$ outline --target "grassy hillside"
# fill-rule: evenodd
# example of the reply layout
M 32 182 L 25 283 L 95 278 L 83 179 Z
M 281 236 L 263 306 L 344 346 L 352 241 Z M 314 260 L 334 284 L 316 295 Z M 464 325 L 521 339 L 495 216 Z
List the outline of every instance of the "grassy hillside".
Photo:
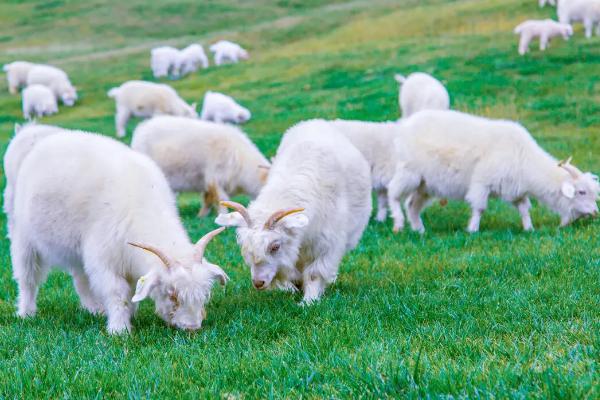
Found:
M 476 236 L 463 232 L 470 214 L 467 205 L 452 202 L 445 208 L 434 205 L 423 214 L 428 232 L 422 236 L 408 232 L 393 235 L 390 225 L 371 222 L 358 248 L 344 258 L 338 279 L 319 304 L 306 308 L 298 307 L 299 295 L 254 291 L 231 230 L 211 243 L 206 256 L 224 267 L 232 280 L 224 290 L 216 288 L 202 329 L 194 334 L 170 329 L 154 314 L 151 302 L 144 303 L 134 322 L 134 334 L 126 337 L 109 337 L 105 330 L 105 319 L 82 312 L 69 277 L 56 271 L 40 292 L 37 317 L 23 321 L 15 318 L 16 285 L 12 282 L 8 240 L 0 244 L 0 398 L 61 397 L 76 398 L 219 397 L 224 398 L 421 397 L 600 398 L 600 269 L 600 224 L 586 220 L 558 230 L 558 217 L 535 203 L 532 215 L 536 232 L 522 233 L 516 209 L 493 200 Z M 284 130 L 296 122 L 313 117 L 358 119 L 380 121 L 398 118 L 396 72 L 427 71 L 442 79 L 451 93 L 454 109 L 521 121 L 545 148 L 560 159 L 573 154 L 575 164 L 585 170 L 600 171 L 598 123 L 600 39 L 585 40 L 579 26 L 571 42 L 554 41 L 545 55 L 536 50 L 524 57 L 518 56 L 512 28 L 525 19 L 553 16 L 552 8 L 538 9 L 535 0 L 368 0 L 324 2 L 315 0 L 191 1 L 11 1 L 0 3 L 0 63 L 21 59 L 54 63 L 67 70 L 80 91 L 80 102 L 43 122 L 114 135 L 114 103 L 105 95 L 108 89 L 130 79 L 150 79 L 149 48 L 164 43 L 183 45 L 195 40 L 207 44 L 223 37 L 241 42 L 252 52 L 249 62 L 206 70 L 172 83 L 187 101 L 200 101 L 206 89 L 231 94 L 254 113 L 244 129 L 268 156 L 273 155 Z M 15 122 L 21 122 L 20 97 L 8 95 L 4 81 L 0 86 L 0 141 L 5 149 Z M 193 240 L 214 227 L 213 218 L 197 220 L 198 196 L 182 195 L 180 213 Z

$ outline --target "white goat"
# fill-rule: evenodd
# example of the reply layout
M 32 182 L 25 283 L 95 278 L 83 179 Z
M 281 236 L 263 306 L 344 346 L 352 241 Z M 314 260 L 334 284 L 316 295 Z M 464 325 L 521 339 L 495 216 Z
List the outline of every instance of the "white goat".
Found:
M 566 24 L 570 24 L 573 22 L 582 22 L 585 29 L 585 36 L 590 39 L 595 25 L 597 35 L 600 35 L 600 0 L 562 0 L 558 2 L 557 12 L 560 23 Z
M 419 111 L 429 109 L 434 109 L 445 110 L 450 108 L 450 100 L 448 92 L 442 83 L 432 76 L 428 74 L 420 72 L 410 74 L 408 78 L 396 73 L 395 80 L 400 84 L 399 101 L 402 118 L 406 118 Z
M 29 119 L 33 117 L 41 117 L 51 115 L 58 112 L 58 106 L 56 98 L 52 90 L 44 85 L 34 84 L 26 87 L 22 92 L 22 107 L 24 118 Z
M 209 47 L 209 50 L 214 53 L 215 65 L 218 66 L 228 62 L 233 63 L 237 63 L 241 60 L 247 60 L 249 57 L 248 52 L 239 45 L 235 43 L 225 40 L 220 40 Z
M 261 290 L 273 288 L 288 290 L 303 289 L 303 303 L 308 304 L 320 298 L 327 285 L 332 283 L 336 278 L 340 262 L 345 253 L 356 246 L 367 224 L 371 210 L 371 187 L 368 164 L 357 149 L 342 135 L 335 131 L 327 121 L 315 120 L 301 123 L 289 129 L 283 138 L 270 171 L 267 183 L 258 196 L 247 208 L 237 203 L 225 202 L 225 206 L 235 208 L 235 212 L 219 215 L 216 220 L 217 224 L 237 227 L 237 239 L 246 262 L 250 266 L 254 288 Z
M 245 193 L 254 198 L 265 183 L 268 173 L 269 162 L 241 130 L 233 126 L 179 117 L 165 116 L 158 116 L 139 124 L 134 131 L 131 146 L 135 150 L 145 154 L 155 161 L 165 174 L 173 191 L 192 191 L 204 194 L 203 205 L 198 216 L 206 216 L 210 211 L 211 206 L 219 207 L 219 200 L 228 200 L 229 196 L 239 193 Z
M 231 97 L 217 92 L 207 91 L 204 97 L 200 119 L 221 123 L 229 123 L 242 124 L 248 121 L 251 117 L 250 111 L 246 108 L 240 105 Z
M 394 141 L 398 128 L 398 122 L 372 122 L 341 120 L 335 120 L 330 122 L 331 126 L 346 137 L 361 153 L 370 165 L 372 185 L 372 187 L 377 193 L 378 202 L 376 219 L 381 222 L 386 220 L 388 208 L 388 201 L 387 188 L 395 172 L 397 159 L 396 153 L 394 149 Z
M 7 217 L 8 236 L 9 238 L 13 223 L 11 219 L 13 214 L 14 202 L 14 189 L 21 164 L 25 158 L 39 141 L 51 135 L 65 131 L 63 129 L 55 126 L 30 123 L 22 126 L 15 124 L 15 136 L 10 142 L 8 146 L 3 159 L 6 182 L 4 193 L 3 209 Z
M 178 71 L 180 76 L 186 75 L 192 73 L 196 71 L 201 67 L 205 69 L 209 67 L 209 62 L 207 57 L 202 46 L 198 44 L 192 44 L 179 51 L 178 60 Z
M 557 22 L 550 19 L 544 20 L 529 20 L 520 24 L 514 29 L 514 33 L 520 35 L 519 47 L 518 51 L 521 56 L 528 52 L 530 43 L 534 38 L 538 37 L 540 42 L 540 50 L 545 51 L 550 40 L 555 37 L 561 36 L 564 40 L 568 40 L 573 34 L 573 30 L 571 25 Z
M 77 98 L 76 88 L 72 85 L 66 73 L 62 70 L 53 66 L 47 65 L 35 65 L 30 70 L 27 77 L 27 85 L 40 84 L 49 87 L 54 93 L 56 98 L 61 100 L 64 105 L 69 106 L 73 106 Z
M 11 63 L 3 65 L 3 70 L 6 74 L 9 91 L 12 94 L 17 94 L 20 88 L 27 84 L 27 78 L 28 74 L 32 67 L 36 65 L 36 64 L 30 62 L 22 61 L 16 61 Z
M 60 265 L 71 274 L 83 307 L 93 313 L 104 312 L 108 315 L 108 332 L 123 333 L 131 330 L 131 319 L 136 303 L 149 296 L 155 301 L 157 314 L 169 324 L 185 329 L 198 329 L 206 315 L 204 309 L 214 280 L 225 283 L 227 276 L 219 267 L 206 261 L 203 256 L 207 242 L 222 229 L 211 232 L 193 246 L 178 216 L 174 197 L 162 172 L 150 159 L 107 137 L 81 132 L 56 133 L 40 141 L 22 162 L 15 190 L 13 229 L 11 233 L 11 253 L 14 275 L 19 287 L 18 316 L 25 317 L 35 314 L 37 293 L 51 266 Z M 85 180 L 80 172 L 85 170 Z
M 156 78 L 171 76 L 179 76 L 179 70 L 178 64 L 179 60 L 179 50 L 170 46 L 163 46 L 151 49 L 151 68 L 153 72 L 153 76 Z
M 529 211 L 530 205 L 529 196 L 534 197 L 560 215 L 562 227 L 583 216 L 594 215 L 598 212 L 596 202 L 600 189 L 596 176 L 589 173 L 582 173 L 568 162 L 558 162 L 541 148 L 522 126 L 512 121 L 492 120 L 452 111 L 423 111 L 404 121 L 400 126 L 400 131 L 396 141 L 398 156 L 397 170 L 388 188 L 390 198 L 401 199 L 411 195 L 406 204 L 408 218 L 413 230 L 424 232 L 424 227 L 419 214 L 431 196 L 466 200 L 472 208 L 472 216 L 468 226 L 468 232 L 476 232 L 490 196 L 496 196 L 515 205 L 521 214 L 524 230 L 533 230 Z M 401 211 L 391 204 L 395 230 L 402 229 L 404 221 Z
M 188 105 L 177 93 L 173 88 L 165 84 L 160 84 L 143 81 L 127 81 L 119 87 L 108 90 L 108 96 L 115 99 L 116 105 L 116 111 L 115 120 L 117 136 L 124 137 L 126 133 L 126 125 L 131 116 L 146 118 L 158 115 L 172 115 L 196 118 L 197 114 L 195 108 L 197 104 Z

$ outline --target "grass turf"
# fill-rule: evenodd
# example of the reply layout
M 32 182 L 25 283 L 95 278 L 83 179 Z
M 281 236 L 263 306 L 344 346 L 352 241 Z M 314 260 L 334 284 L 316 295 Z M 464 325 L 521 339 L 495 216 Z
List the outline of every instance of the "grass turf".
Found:
M 493 200 L 477 235 L 464 233 L 470 210 L 461 202 L 425 211 L 426 234 L 391 233 L 391 224 L 370 223 L 358 248 L 344 258 L 337 283 L 328 289 L 322 302 L 307 308 L 298 307 L 299 295 L 254 291 L 231 230 L 210 244 L 207 258 L 223 266 L 232 279 L 224 290 L 215 288 L 203 329 L 193 334 L 171 329 L 154 315 L 151 302 L 144 303 L 134 322 L 133 335 L 113 338 L 105 332 L 105 319 L 82 312 L 68 276 L 54 272 L 40 292 L 37 317 L 22 321 L 14 317 L 16 288 L 11 276 L 8 240 L 0 241 L 0 398 L 127 398 L 172 397 L 272 398 L 371 397 L 600 398 L 599 224 L 587 221 L 558 230 L 558 217 L 536 204 L 532 212 L 536 232 L 522 233 L 517 212 L 507 205 Z M 575 163 L 586 170 L 600 171 L 597 100 L 600 39 L 584 40 L 580 27 L 569 44 L 557 39 L 544 55 L 536 50 L 524 57 L 518 56 L 512 28 L 524 19 L 549 17 L 553 9 L 538 9 L 534 0 L 426 0 L 329 2 L 292 0 L 127 2 L 50 0 L 0 3 L 0 62 L 24 59 L 54 63 L 66 69 L 81 92 L 80 102 L 43 122 L 113 135 L 114 103 L 104 95 L 108 89 L 130 79 L 150 79 L 149 49 L 158 42 L 182 45 L 199 39 L 204 45 L 222 37 L 239 41 L 250 49 L 252 58 L 243 64 L 208 69 L 171 84 L 189 101 L 200 100 L 205 90 L 220 90 L 233 96 L 253 111 L 253 120 L 243 128 L 268 156 L 273 155 L 282 133 L 295 122 L 314 117 L 383 120 L 397 118 L 397 89 L 392 73 L 422 70 L 435 74 L 447 83 L 455 109 L 524 122 L 542 146 L 558 157 L 574 156 Z M 16 122 L 21 120 L 19 96 L 9 96 L 4 85 L 0 93 L 0 139 L 4 149 Z M 184 195 L 179 199 L 182 218 L 193 240 L 214 227 L 212 218 L 197 220 L 198 196 Z

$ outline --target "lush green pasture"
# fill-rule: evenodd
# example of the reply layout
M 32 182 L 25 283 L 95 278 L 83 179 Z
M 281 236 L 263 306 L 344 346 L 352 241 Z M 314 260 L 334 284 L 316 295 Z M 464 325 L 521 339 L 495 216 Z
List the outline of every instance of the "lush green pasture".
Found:
M 82 312 L 70 279 L 62 273 L 53 273 L 39 295 L 39 315 L 23 322 L 15 317 L 16 285 L 12 282 L 8 240 L 0 241 L 0 398 L 146 398 L 150 397 L 223 398 L 327 398 L 365 397 L 600 398 L 600 224 L 587 220 L 558 230 L 558 217 L 536 204 L 533 211 L 535 233 L 523 233 L 516 210 L 493 200 L 477 235 L 464 233 L 470 210 L 463 204 L 434 205 L 424 213 L 427 234 L 391 233 L 391 225 L 371 222 L 358 248 L 343 259 L 338 280 L 316 306 L 298 307 L 299 295 L 254 291 L 231 230 L 222 235 L 209 246 L 208 259 L 222 265 L 232 279 L 225 289 L 215 288 L 203 329 L 193 334 L 169 328 L 154 314 L 151 302 L 142 305 L 130 337 L 109 337 L 105 330 L 105 319 Z M 149 49 L 158 43 L 186 44 L 196 39 L 206 44 L 220 38 L 234 39 L 249 47 L 252 59 L 242 64 L 209 69 L 171 84 L 189 101 L 200 101 L 205 90 L 220 90 L 233 96 L 253 111 L 253 120 L 243 127 L 267 155 L 273 155 L 282 133 L 295 122 L 313 117 L 385 120 L 398 118 L 397 89 L 392 73 L 422 70 L 435 74 L 448 85 L 454 108 L 489 116 L 516 119 L 526 125 L 540 143 L 560 159 L 573 154 L 576 165 L 599 173 L 600 38 L 584 39 L 580 26 L 571 42 L 554 41 L 547 52 L 518 56 L 512 28 L 524 19 L 551 16 L 551 8 L 539 10 L 535 0 L 367 0 L 324 2 L 318 0 L 108 1 L 10 1 L 0 3 L 0 62 L 24 59 L 54 63 L 66 69 L 81 92 L 80 102 L 43 122 L 114 135 L 113 106 L 105 91 L 128 79 L 150 79 Z M 12 134 L 13 124 L 21 121 L 20 97 L 9 96 L 4 81 L 0 85 L 0 140 L 3 150 Z M 214 227 L 213 217 L 201 221 L 195 217 L 199 203 L 195 195 L 180 197 L 181 214 L 193 240 Z

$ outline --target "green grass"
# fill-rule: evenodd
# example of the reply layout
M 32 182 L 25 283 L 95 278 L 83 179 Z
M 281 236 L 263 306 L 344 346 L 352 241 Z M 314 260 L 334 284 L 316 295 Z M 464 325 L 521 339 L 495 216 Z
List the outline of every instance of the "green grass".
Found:
M 391 223 L 369 225 L 358 248 L 344 258 L 338 279 L 319 304 L 306 308 L 298 307 L 299 295 L 254 291 L 231 230 L 219 236 L 208 249 L 208 259 L 223 266 L 232 279 L 225 289 L 215 288 L 203 329 L 193 334 L 170 329 L 154 314 L 151 302 L 144 303 L 134 322 L 134 333 L 126 337 L 109 337 L 105 330 L 105 319 L 82 312 L 68 276 L 54 272 L 40 292 L 38 316 L 21 322 L 15 316 L 16 287 L 11 277 L 8 240 L 0 244 L 0 398 L 146 398 L 150 397 L 223 398 L 348 398 L 365 397 L 600 398 L 600 225 L 591 220 L 558 230 L 558 217 L 536 204 L 533 213 L 536 232 L 523 233 L 515 209 L 493 200 L 477 235 L 464 233 L 470 210 L 463 204 L 435 205 L 424 213 L 427 234 L 391 233 Z M 189 101 L 201 100 L 205 89 L 225 91 L 253 111 L 253 120 L 243 128 L 269 157 L 274 154 L 281 134 L 295 122 L 314 117 L 383 120 L 397 118 L 397 89 L 392 73 L 422 70 L 433 73 L 447 83 L 455 109 L 521 121 L 544 147 L 560 159 L 573 154 L 575 163 L 585 170 L 600 171 L 599 100 L 600 39 L 584 40 L 580 26 L 571 42 L 555 41 L 544 55 L 536 51 L 519 58 L 512 28 L 524 19 L 549 17 L 552 9 L 538 9 L 534 0 L 360 0 L 349 3 L 293 0 L 213 1 L 40 1 L 6 1 L 0 4 L 0 62 L 23 58 L 54 63 L 66 69 L 80 90 L 82 101 L 43 122 L 113 134 L 114 104 L 104 95 L 109 88 L 129 79 L 150 79 L 149 48 L 158 43 L 184 44 L 197 38 L 206 44 L 221 37 L 236 40 L 249 47 L 252 57 L 247 63 L 206 70 L 172 84 Z M 5 149 L 14 123 L 21 120 L 20 98 L 9 96 L 3 83 L 0 92 L 0 140 Z M 181 215 L 193 240 L 214 227 L 212 218 L 197 220 L 198 196 L 185 195 L 180 198 Z

